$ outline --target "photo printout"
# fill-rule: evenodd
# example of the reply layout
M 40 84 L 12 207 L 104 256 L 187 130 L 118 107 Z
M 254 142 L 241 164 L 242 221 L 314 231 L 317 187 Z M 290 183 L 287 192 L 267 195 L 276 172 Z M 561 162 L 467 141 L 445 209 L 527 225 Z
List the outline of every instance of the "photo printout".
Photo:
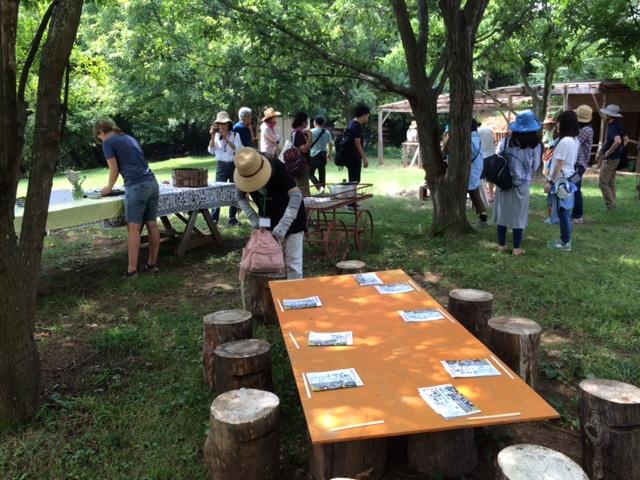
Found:
M 282 302 L 284 310 L 298 309 L 313 308 L 323 306 L 318 296 L 309 297 L 300 299 L 284 299 Z
M 401 316 L 405 322 L 426 322 L 431 321 L 440 320 L 445 318 L 443 314 L 439 311 L 435 309 L 415 309 L 417 310 L 400 311 Z
M 446 360 L 441 362 L 447 372 L 454 378 L 465 378 L 491 376 L 499 376 L 501 374 L 488 359 L 469 359 L 465 360 Z
M 446 419 L 449 419 L 479 413 L 480 411 L 472 402 L 463 395 L 451 384 L 446 384 L 430 387 L 423 387 L 418 389 L 420 395 L 431 408 Z
M 394 294 L 405 293 L 410 292 L 415 290 L 413 286 L 408 283 L 395 283 L 391 284 L 377 285 L 375 287 L 380 294 Z
M 314 372 L 306 373 L 306 377 L 312 391 L 317 391 L 359 387 L 364 385 L 354 368 L 345 369 L 321 372 Z
M 382 285 L 383 281 L 380 279 L 376 273 L 362 273 L 354 275 L 354 277 L 360 286 Z
M 308 345 L 313 346 L 349 346 L 353 345 L 353 334 L 351 331 L 337 332 L 312 332 L 309 333 L 308 341 Z

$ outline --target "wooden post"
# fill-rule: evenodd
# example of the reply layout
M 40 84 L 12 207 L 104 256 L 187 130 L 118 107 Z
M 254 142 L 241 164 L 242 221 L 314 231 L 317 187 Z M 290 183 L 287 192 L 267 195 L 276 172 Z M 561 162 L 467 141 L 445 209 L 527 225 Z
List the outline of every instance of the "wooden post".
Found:
M 537 373 L 539 347 L 542 329 L 535 321 L 524 318 L 503 316 L 491 318 L 489 322 L 489 348 L 527 383 L 533 388 L 535 388 Z
M 492 309 L 493 295 L 485 291 L 473 289 L 454 289 L 449 292 L 448 306 L 447 309 L 460 323 L 483 343 L 487 345 L 487 323 L 492 314 Z
M 340 262 L 336 264 L 336 271 L 338 275 L 347 274 L 351 274 L 362 273 L 366 272 L 366 264 L 359 260 L 346 260 Z
M 508 446 L 499 452 L 497 459 L 497 465 L 496 480 L 589 480 L 587 476 L 580 466 L 564 454 L 542 446 L 526 444 Z
M 253 389 L 243 389 L 227 392 L 217 397 L 213 402 L 210 409 L 210 419 L 211 427 L 204 446 L 204 456 L 211 480 L 280 480 L 279 471 L 279 398 L 272 393 Z
M 221 393 L 241 388 L 253 388 L 269 391 L 273 390 L 270 343 L 256 339 L 247 339 L 224 343 L 214 350 L 215 380 L 216 392 Z
M 589 379 L 581 382 L 578 409 L 583 450 L 582 463 L 591 480 L 613 480 L 640 479 L 640 388 L 617 381 L 601 379 Z
M 214 357 L 213 352 L 219 345 L 232 341 L 247 339 L 252 338 L 252 317 L 250 312 L 242 310 L 224 310 L 206 315 L 203 319 L 203 339 L 202 356 L 204 380 L 209 388 L 213 388 L 215 384 L 214 367 Z
M 286 279 L 286 273 L 261 273 L 247 272 L 246 279 L 246 286 L 248 299 L 248 303 L 247 307 L 256 321 L 268 324 L 277 324 L 277 317 L 274 303 L 271 294 L 269 286 L 269 281 Z
M 382 478 L 387 465 L 387 438 L 350 441 L 336 443 L 310 444 L 309 451 L 309 463 L 311 476 L 315 480 L 330 480 L 337 476 L 345 476 L 370 480 L 376 480 Z
M 407 449 L 409 464 L 419 472 L 431 475 L 443 475 L 447 478 L 465 476 L 472 472 L 478 465 L 478 452 L 473 429 L 456 429 L 445 431 L 420 434 L 408 436 Z
M 384 120 L 383 118 L 384 110 L 380 110 L 378 113 L 378 164 L 383 166 L 384 160 L 384 147 L 383 126 Z

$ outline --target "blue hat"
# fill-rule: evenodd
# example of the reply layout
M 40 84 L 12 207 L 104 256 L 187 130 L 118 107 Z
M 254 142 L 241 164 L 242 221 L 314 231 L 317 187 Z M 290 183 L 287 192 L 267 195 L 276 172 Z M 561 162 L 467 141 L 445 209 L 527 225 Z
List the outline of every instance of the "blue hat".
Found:
M 542 129 L 541 125 L 533 111 L 529 110 L 517 114 L 516 120 L 509 125 L 510 130 L 515 133 L 525 133 L 536 132 Z

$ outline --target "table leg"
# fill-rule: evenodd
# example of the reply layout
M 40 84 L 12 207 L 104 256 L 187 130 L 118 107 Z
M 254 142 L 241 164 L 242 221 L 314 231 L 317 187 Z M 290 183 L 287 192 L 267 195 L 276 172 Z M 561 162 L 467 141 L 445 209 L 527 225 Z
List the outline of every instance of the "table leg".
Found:
M 179 257 L 183 257 L 186 252 L 189 248 L 189 241 L 190 241 L 198 214 L 198 211 L 189 212 L 189 214 L 187 225 L 184 231 L 181 239 L 179 243 L 176 247 L 174 251 L 175 255 Z
M 217 227 L 216 223 L 212 219 L 210 211 L 206 209 L 202 209 L 204 210 L 200 210 L 210 231 L 212 236 L 216 243 L 221 244 L 223 243 L 222 238 Z

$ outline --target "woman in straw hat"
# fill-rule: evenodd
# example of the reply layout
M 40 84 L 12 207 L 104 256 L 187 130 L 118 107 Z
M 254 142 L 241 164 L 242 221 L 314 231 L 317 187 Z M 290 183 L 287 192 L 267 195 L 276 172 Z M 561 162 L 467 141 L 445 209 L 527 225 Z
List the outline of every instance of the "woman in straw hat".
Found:
M 231 131 L 233 123 L 228 113 L 224 111 L 220 111 L 217 115 L 210 129 L 211 138 L 208 147 L 208 152 L 214 156 L 216 160 L 216 182 L 233 182 L 234 166 L 234 158 L 238 150 L 243 147 L 240 135 Z M 229 217 L 228 226 L 235 226 L 239 223 L 236 217 L 237 209 L 234 205 L 229 208 Z M 212 217 L 214 222 L 218 224 L 220 212 L 219 207 L 212 210 Z
M 572 219 L 574 224 L 581 224 L 584 222 L 583 215 L 583 199 L 581 191 L 582 178 L 589 165 L 594 133 L 590 123 L 592 119 L 592 109 L 587 105 L 580 105 L 575 110 L 578 122 L 580 128 L 578 137 L 578 141 L 580 142 L 575 170 L 580 179 L 574 182 L 577 189 L 574 194 L 574 207 L 572 213 Z
M 284 164 L 277 159 L 272 161 L 252 148 L 241 148 L 235 157 L 236 167 L 234 179 L 237 188 L 236 199 L 239 206 L 247 216 L 253 228 L 265 228 L 271 231 L 274 237 L 282 243 L 283 247 L 287 278 L 292 279 L 303 278 L 303 238 L 306 225 L 306 214 L 304 209 L 302 192 L 287 172 Z M 250 205 L 247 195 L 248 193 L 258 207 L 258 213 Z
M 270 107 L 264 111 L 263 118 L 261 119 L 260 134 L 259 150 L 273 160 L 278 155 L 280 148 L 280 135 L 277 128 L 277 118 L 281 117 L 281 113 Z
M 499 251 L 506 251 L 507 235 L 507 229 L 511 228 L 513 232 L 513 255 L 518 256 L 525 253 L 522 244 L 525 229 L 528 225 L 528 216 L 530 192 L 530 186 L 533 174 L 540 165 L 541 151 L 539 133 L 541 126 L 532 110 L 518 113 L 514 122 L 508 125 L 512 135 L 502 140 L 498 147 L 498 153 L 507 159 L 514 187 L 505 191 L 496 186 L 496 191 L 493 215 L 494 222 L 497 226 L 498 246 Z

